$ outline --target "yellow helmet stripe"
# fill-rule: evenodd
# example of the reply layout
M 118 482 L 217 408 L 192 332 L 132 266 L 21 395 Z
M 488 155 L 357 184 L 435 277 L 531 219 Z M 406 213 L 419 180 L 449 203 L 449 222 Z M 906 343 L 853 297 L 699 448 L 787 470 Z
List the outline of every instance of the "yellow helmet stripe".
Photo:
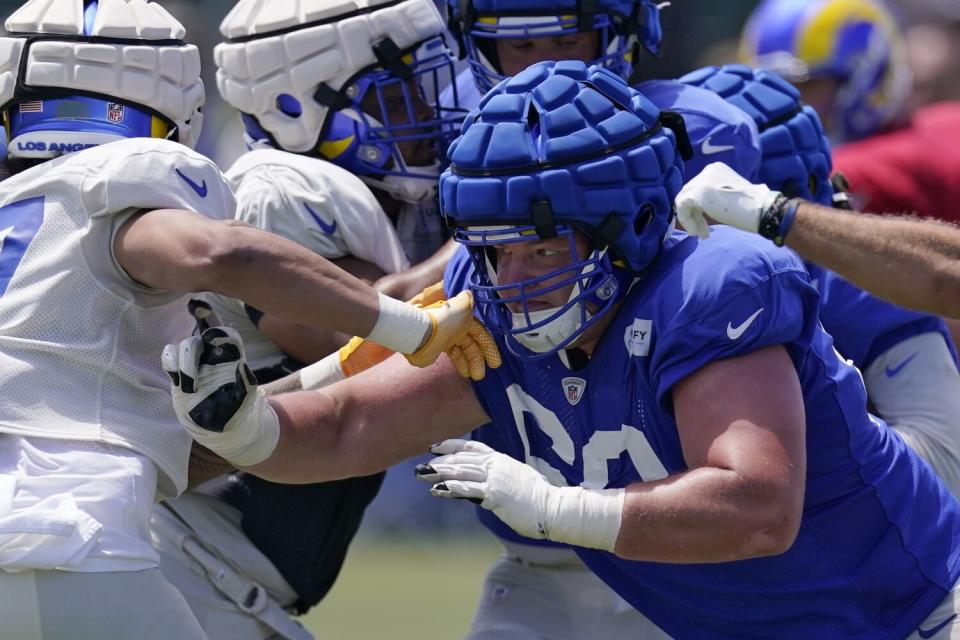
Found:
M 320 154 L 324 157 L 331 160 L 336 158 L 339 156 L 353 143 L 355 136 L 350 136 L 340 140 L 332 140 L 324 141 L 320 144 L 319 149 Z

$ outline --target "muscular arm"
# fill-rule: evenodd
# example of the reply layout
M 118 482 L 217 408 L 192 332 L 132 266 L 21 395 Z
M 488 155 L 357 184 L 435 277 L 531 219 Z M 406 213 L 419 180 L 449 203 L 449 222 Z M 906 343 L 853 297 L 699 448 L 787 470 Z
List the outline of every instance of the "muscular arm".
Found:
M 786 351 L 780 346 L 766 348 L 741 357 L 711 363 L 679 383 L 673 391 L 674 406 L 682 447 L 689 471 L 656 481 L 637 483 L 628 488 L 615 552 L 626 559 L 679 563 L 723 562 L 783 553 L 793 543 L 802 515 L 806 466 L 805 449 L 805 414 L 799 381 Z
M 785 243 L 804 257 L 838 273 L 858 286 L 880 297 L 905 307 L 960 319 L 960 229 L 946 223 L 905 217 L 887 216 L 845 212 L 804 202 L 799 208 Z
M 152 288 L 188 292 L 211 291 L 239 299 L 288 321 L 304 325 L 319 326 L 353 335 L 368 335 L 376 323 L 379 313 L 378 294 L 369 286 L 304 247 L 278 236 L 247 226 L 214 221 L 197 213 L 179 210 L 156 210 L 134 216 L 121 227 L 114 240 L 114 253 L 121 267 L 135 280 Z
M 304 363 L 314 362 L 344 345 L 352 335 L 287 321 L 273 314 L 264 313 L 257 324 L 257 329 L 284 352 Z M 375 265 L 352 257 L 331 261 L 338 267 L 369 284 L 384 274 Z
M 449 360 L 443 356 L 432 366 L 422 369 L 413 368 L 401 357 L 395 356 L 380 365 L 322 390 L 293 393 L 274 397 L 270 400 L 280 419 L 280 441 L 269 459 L 245 470 L 272 481 L 287 483 L 309 483 L 366 475 L 383 470 L 407 458 L 426 452 L 430 445 L 447 438 L 461 435 L 489 421 L 475 396 L 469 382 L 460 377 Z

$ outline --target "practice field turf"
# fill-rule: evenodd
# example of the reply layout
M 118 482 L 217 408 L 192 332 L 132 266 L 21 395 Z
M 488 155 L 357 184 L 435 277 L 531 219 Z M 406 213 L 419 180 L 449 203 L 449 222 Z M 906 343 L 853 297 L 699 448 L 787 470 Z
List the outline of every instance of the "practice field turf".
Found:
M 487 569 L 499 555 L 501 549 L 492 538 L 481 533 L 458 539 L 425 540 L 392 542 L 359 540 L 352 546 L 338 581 L 324 601 L 301 620 L 320 640 L 421 640 L 428 638 L 451 640 L 463 637 L 469 626 Z

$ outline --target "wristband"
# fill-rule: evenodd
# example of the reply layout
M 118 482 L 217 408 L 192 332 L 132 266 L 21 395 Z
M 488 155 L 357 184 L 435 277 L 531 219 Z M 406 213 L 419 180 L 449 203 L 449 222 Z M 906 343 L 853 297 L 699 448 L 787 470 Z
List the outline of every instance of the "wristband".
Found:
M 547 539 L 579 546 L 613 552 L 620 531 L 623 507 L 626 495 L 625 489 L 586 489 L 579 487 L 555 487 L 548 502 L 544 526 Z
M 759 235 L 770 240 L 778 247 L 782 247 L 796 215 L 798 207 L 801 201 L 797 199 L 788 199 L 780 193 L 769 207 L 764 210 L 759 221 L 758 230 Z
M 366 338 L 390 349 L 405 354 L 415 353 L 433 332 L 433 322 L 430 316 L 425 312 L 411 304 L 394 299 L 379 293 L 380 312 L 376 323 L 370 334 Z

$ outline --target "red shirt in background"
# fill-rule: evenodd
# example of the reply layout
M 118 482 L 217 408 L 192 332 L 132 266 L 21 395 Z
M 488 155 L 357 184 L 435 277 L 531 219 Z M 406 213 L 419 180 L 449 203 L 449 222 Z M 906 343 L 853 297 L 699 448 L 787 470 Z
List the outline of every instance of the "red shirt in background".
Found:
M 960 102 L 943 102 L 924 107 L 916 112 L 907 126 L 835 148 L 833 152 L 834 170 L 843 173 L 849 181 L 856 209 L 873 213 L 910 213 L 960 223 Z

